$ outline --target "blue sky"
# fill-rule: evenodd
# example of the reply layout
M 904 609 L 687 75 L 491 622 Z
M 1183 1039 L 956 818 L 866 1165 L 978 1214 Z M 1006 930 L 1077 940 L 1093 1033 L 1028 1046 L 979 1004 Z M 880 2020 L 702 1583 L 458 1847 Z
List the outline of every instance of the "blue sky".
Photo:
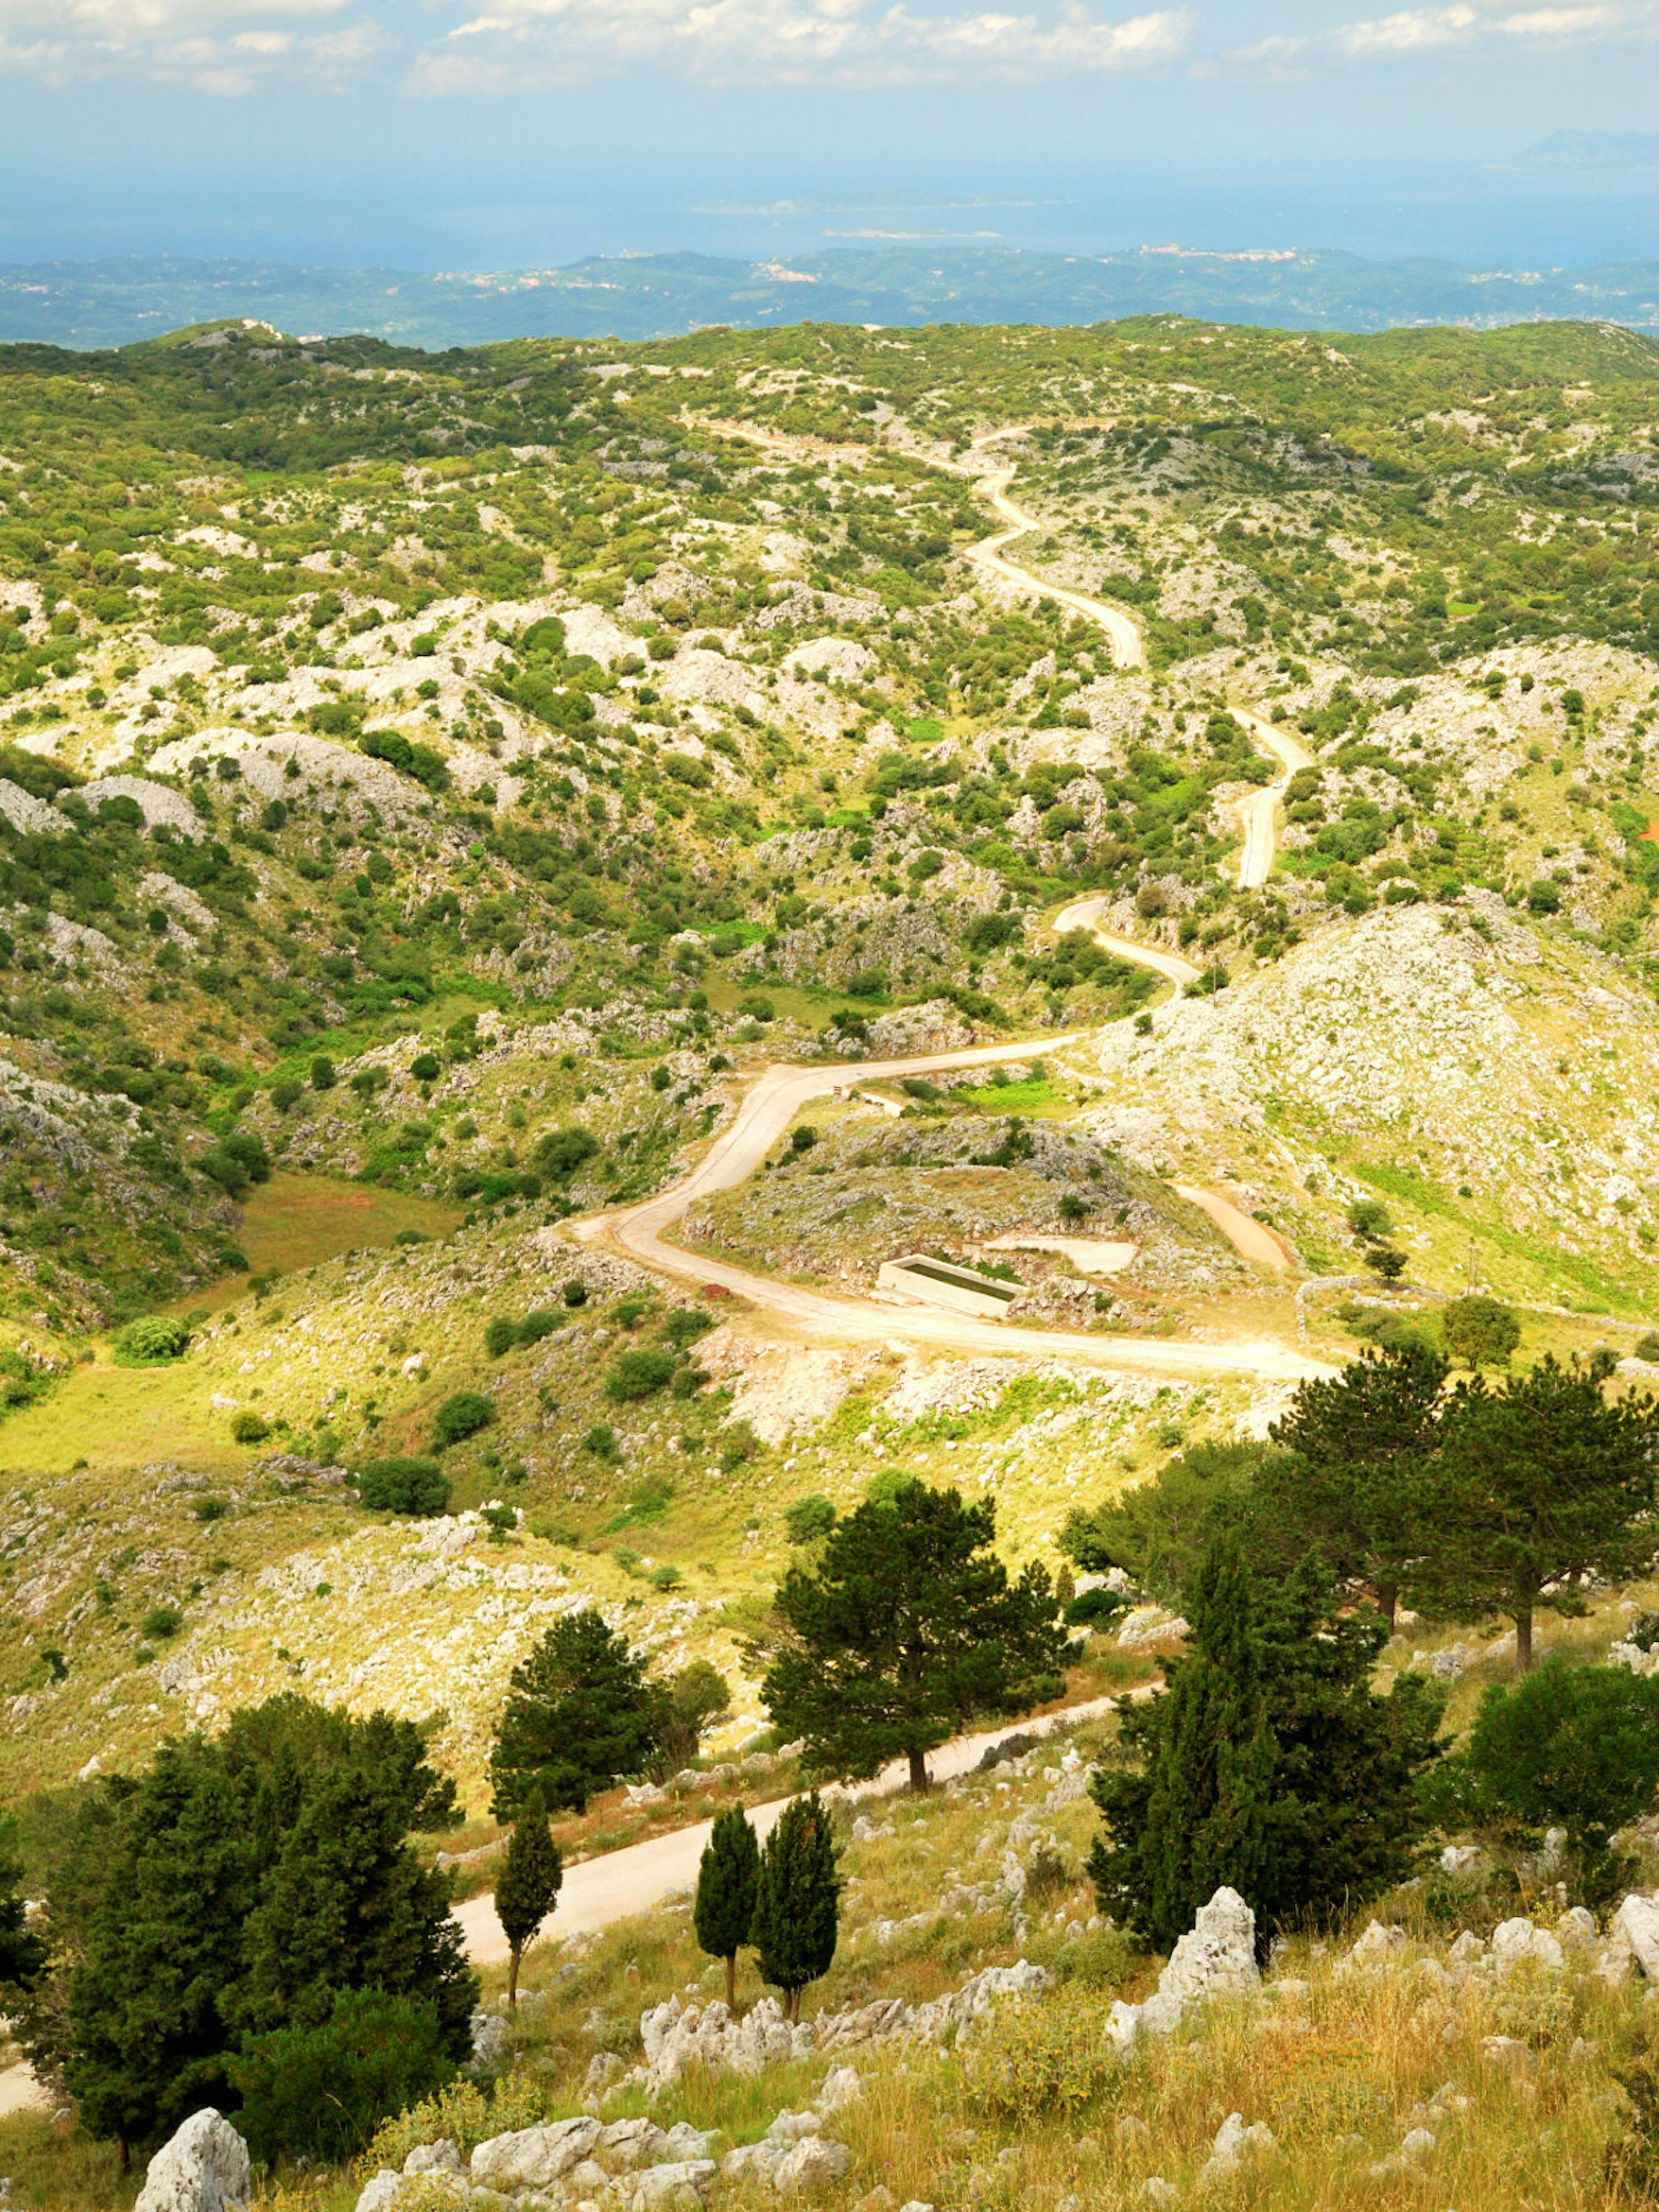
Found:
M 1659 255 L 1659 139 L 1620 147 L 1616 134 L 1652 133 L 1659 110 L 1659 0 L 1466 0 L 1404 9 L 1349 0 L 1206 0 L 1136 8 L 1101 0 L 0 0 L 0 260 L 167 252 L 439 267 L 504 267 L 568 260 L 587 251 L 802 252 L 807 246 L 957 240 L 1100 249 L 1170 240 L 1218 249 L 1311 245 L 1546 264 Z M 1559 132 L 1589 135 L 1571 160 L 1540 158 L 1528 150 Z

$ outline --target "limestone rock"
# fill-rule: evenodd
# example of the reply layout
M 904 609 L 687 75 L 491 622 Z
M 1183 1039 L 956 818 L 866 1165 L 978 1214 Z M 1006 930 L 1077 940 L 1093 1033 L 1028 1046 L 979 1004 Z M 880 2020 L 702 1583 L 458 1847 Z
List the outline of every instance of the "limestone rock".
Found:
M 713 2160 L 678 2160 L 645 2167 L 617 2187 L 617 2193 L 634 2212 L 649 2212 L 649 2208 L 701 2203 L 718 2171 Z
M 1231 2180 L 1249 2159 L 1274 2152 L 1278 2148 L 1275 2138 L 1265 2123 L 1243 2124 L 1242 2113 L 1235 2112 L 1225 2118 L 1214 2140 L 1212 2153 L 1197 2178 L 1200 2190 Z
M 599 2148 L 611 2157 L 619 2168 L 627 2169 L 656 2163 L 672 2156 L 667 2135 L 647 2118 L 633 2118 L 615 2122 L 603 2128 L 598 2138 Z
M 1659 1981 L 1659 1892 L 1632 1892 L 1624 1898 L 1613 1917 L 1613 1932 L 1623 1939 L 1650 1981 Z
M 508 2193 L 528 2190 L 543 2190 L 565 2174 L 592 2152 L 601 2132 L 599 2121 L 590 2116 L 582 2116 L 562 2122 L 512 2132 L 483 2142 L 473 2151 L 470 2169 L 472 2180 Z
M 802 2137 L 785 2154 L 775 2168 L 774 2184 L 781 2197 L 816 2193 L 840 2179 L 852 2165 L 852 2153 L 847 2145 L 813 2134 Z
M 404 2177 L 394 2169 L 382 2168 L 374 2174 L 365 2185 L 356 2201 L 356 2212 L 390 2212 Z
M 441 2139 L 433 2142 L 417 2146 L 408 2154 L 402 2170 L 406 2176 L 436 2170 L 459 2173 L 464 2171 L 464 2164 L 458 2144 L 450 2139 Z
M 1404 1928 L 1382 1923 L 1372 1919 L 1339 1965 L 1350 1971 L 1375 1967 L 1389 1962 L 1404 1948 L 1407 1941 Z
M 1196 1913 L 1194 1929 L 1179 1939 L 1159 1980 L 1159 1995 L 1177 1999 L 1182 2004 L 1200 2001 L 1219 1992 L 1252 1989 L 1259 1984 L 1260 1976 L 1255 1956 L 1255 1917 L 1252 1911 L 1235 1890 L 1224 1887 Z
M 246 2207 L 249 2197 L 250 2171 L 246 2145 L 236 2130 L 216 2110 L 209 2106 L 191 2115 L 152 2158 L 134 2212 L 228 2212 Z
M 1565 1963 L 1560 1943 L 1552 1933 L 1536 1927 L 1524 1917 L 1502 1922 L 1494 1930 L 1492 1940 L 1492 1959 L 1502 1968 L 1511 1969 L 1528 1964 L 1559 1972 Z
M 820 2091 L 817 2106 L 822 2112 L 829 2113 L 860 2100 L 864 2094 L 862 2079 L 853 2068 L 844 2066 L 835 2069 L 828 2075 Z

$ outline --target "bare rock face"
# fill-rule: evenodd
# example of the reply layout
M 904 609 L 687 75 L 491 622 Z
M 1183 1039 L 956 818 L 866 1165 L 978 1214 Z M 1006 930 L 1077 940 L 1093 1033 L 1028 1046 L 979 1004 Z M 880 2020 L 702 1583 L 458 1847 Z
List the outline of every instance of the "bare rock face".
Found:
M 251 2185 L 247 2147 L 234 2127 L 210 2106 L 191 2115 L 150 2160 L 144 2185 L 137 2201 L 134 2212 L 245 2212 Z

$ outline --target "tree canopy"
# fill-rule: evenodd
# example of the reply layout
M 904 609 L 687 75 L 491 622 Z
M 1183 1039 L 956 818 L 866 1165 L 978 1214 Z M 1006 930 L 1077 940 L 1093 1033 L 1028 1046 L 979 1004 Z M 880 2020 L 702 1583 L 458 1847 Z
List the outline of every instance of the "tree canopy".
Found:
M 976 1714 L 1012 1711 L 1057 1689 L 1067 1644 L 1048 1571 L 1033 1564 L 1013 1581 L 993 1550 L 996 1514 L 990 1500 L 966 1505 L 959 1492 L 905 1480 L 884 1501 L 868 1501 L 829 1532 L 817 1570 L 792 1566 L 777 1594 L 783 1641 L 765 1674 L 762 1692 L 778 1725 L 805 1740 L 808 1771 L 821 1775 L 870 1776 L 896 1756 L 908 1759 L 912 1788 L 926 1787 L 926 1755 Z

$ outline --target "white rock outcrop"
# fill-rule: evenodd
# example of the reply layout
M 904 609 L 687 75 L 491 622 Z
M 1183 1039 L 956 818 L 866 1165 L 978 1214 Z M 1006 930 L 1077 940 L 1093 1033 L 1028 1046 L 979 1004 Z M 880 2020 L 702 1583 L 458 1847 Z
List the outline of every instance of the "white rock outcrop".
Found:
M 1258 1988 L 1261 1977 L 1255 1954 L 1255 1920 L 1253 1911 L 1236 1891 L 1224 1886 L 1197 1911 L 1194 1928 L 1179 1940 L 1160 1977 L 1158 1992 L 1139 2007 L 1115 2001 L 1108 2019 L 1107 2033 L 1112 2041 L 1127 2047 L 1142 2033 L 1169 2033 L 1176 2027 L 1187 2007 L 1218 1994 Z
M 988 1966 L 954 1992 L 919 2006 L 893 1997 L 792 2026 L 775 1999 L 763 1996 L 742 2019 L 734 2019 L 722 2001 L 689 2008 L 676 1996 L 641 2014 L 640 2027 L 646 2063 L 629 2075 L 654 2095 L 680 2079 L 689 2065 L 755 2075 L 769 2065 L 866 2044 L 894 2040 L 943 2041 L 951 2031 L 969 2034 L 997 2005 L 1009 1998 L 1042 1993 L 1049 1983 L 1046 1969 L 1020 1960 L 1007 1966 Z
M 1624 1898 L 1613 1917 L 1613 1929 L 1615 1935 L 1622 1939 L 1650 1981 L 1659 1982 L 1659 1892 L 1632 1892 Z
M 207 2107 L 191 2115 L 152 2158 L 133 2212 L 244 2212 L 250 2191 L 250 2164 L 246 2145 L 234 2127 L 215 2109 Z
M 506 2194 L 547 2189 L 590 2154 L 599 2142 L 602 2129 L 599 2119 L 586 2115 L 558 2123 L 510 2132 L 480 2142 L 472 2154 L 470 2172 L 474 2184 L 485 2184 Z
M 1491 1942 L 1492 1957 L 1499 1967 L 1510 1969 L 1531 1966 L 1559 1972 L 1565 1966 L 1565 1957 L 1559 1940 L 1549 1931 L 1538 1928 L 1524 1917 L 1503 1921 L 1494 1930 Z

